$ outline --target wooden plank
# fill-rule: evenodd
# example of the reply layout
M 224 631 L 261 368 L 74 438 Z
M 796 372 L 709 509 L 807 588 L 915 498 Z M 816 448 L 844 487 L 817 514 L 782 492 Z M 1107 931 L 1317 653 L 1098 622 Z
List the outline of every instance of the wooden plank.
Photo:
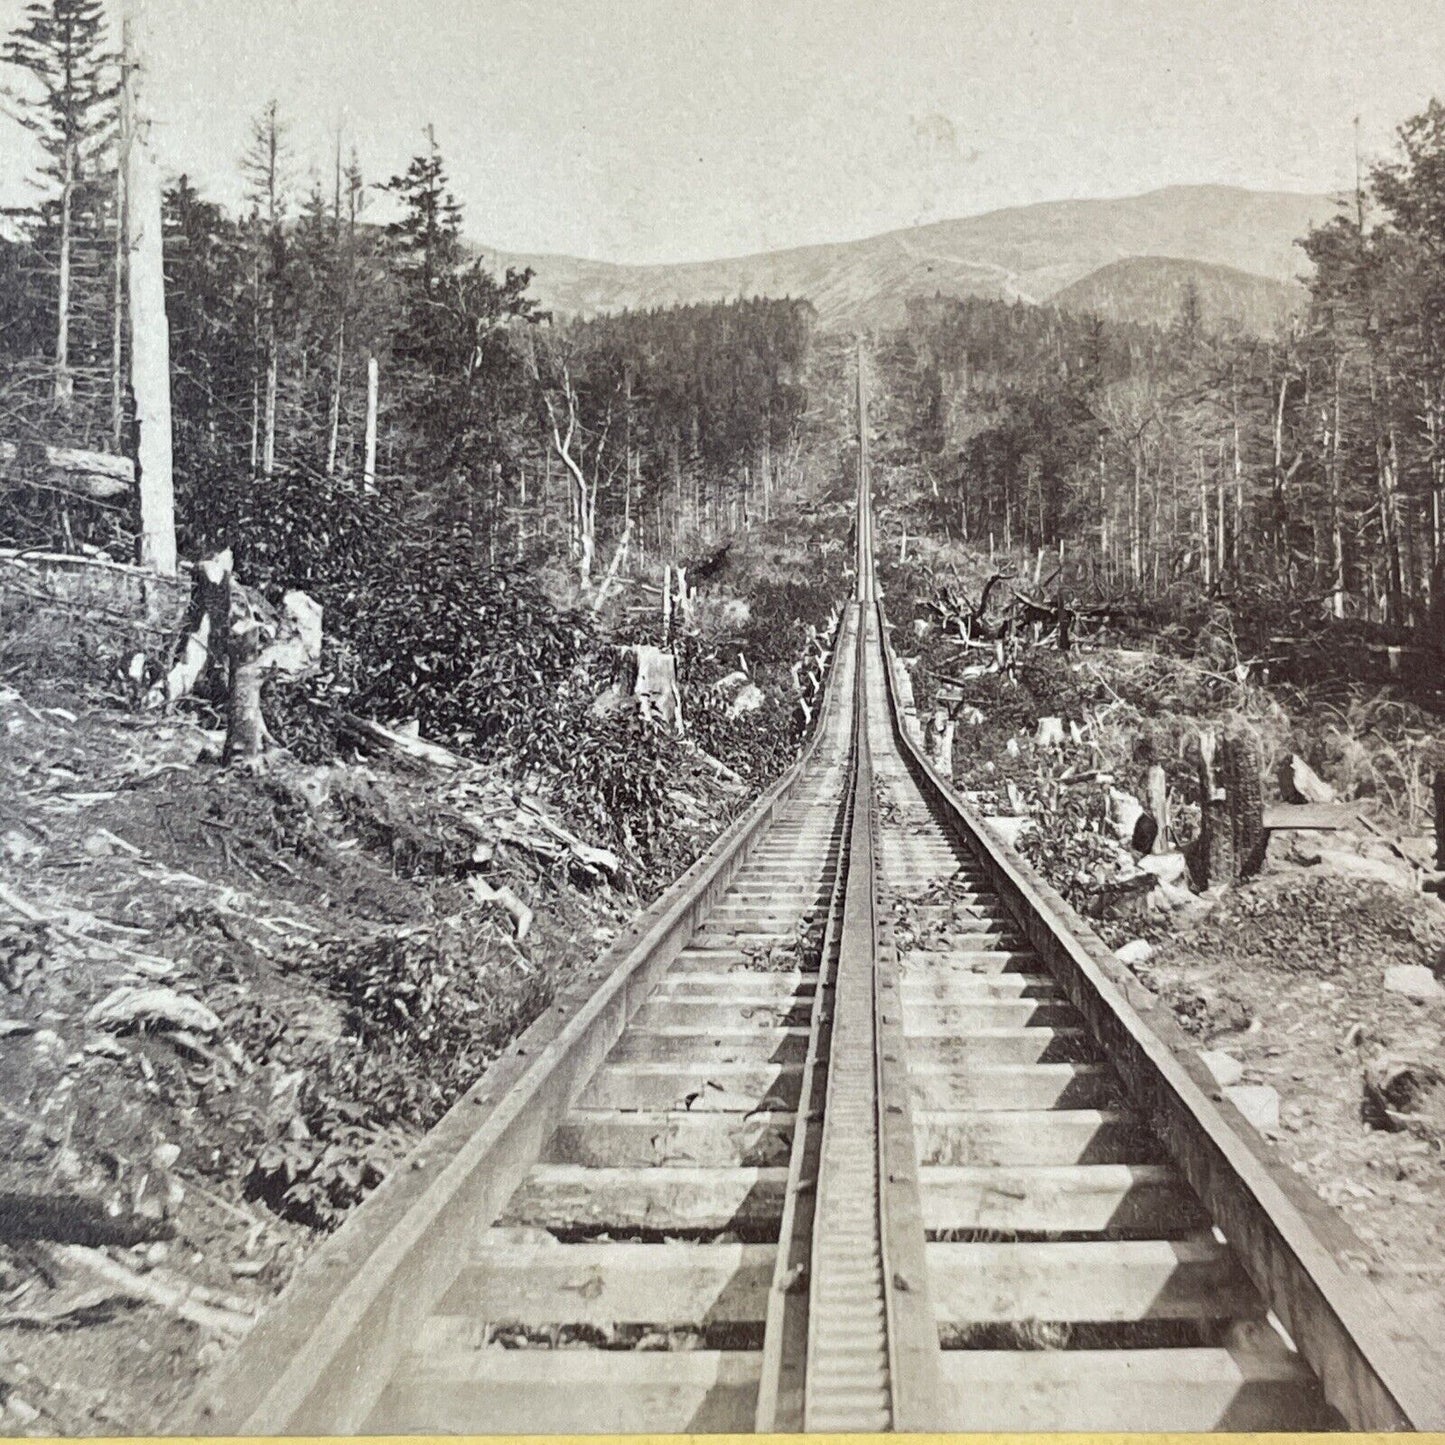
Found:
M 932 1165 L 1033 1165 L 1161 1162 L 1164 1154 L 1140 1117 L 1128 1111 L 1089 1109 L 995 1110 L 991 1111 L 918 1111 L 915 1116 L 919 1162 Z
M 776 972 L 758 969 L 744 969 L 728 972 L 679 971 L 675 964 L 673 971 L 661 980 L 649 1003 L 697 998 L 704 1000 L 736 1000 L 744 1003 L 763 1002 L 800 996 L 810 998 L 817 986 L 818 973 L 793 970 Z
M 482 1244 L 437 1305 L 435 1313 L 469 1323 L 484 1322 L 542 1326 L 557 1324 L 647 1324 L 659 1326 L 763 1321 L 776 1251 L 773 1245 L 702 1245 L 682 1242 L 561 1244 L 549 1238 L 546 1243 L 511 1243 L 505 1230 L 484 1234 Z
M 965 1001 L 939 1002 L 918 1002 L 905 995 L 904 1018 L 906 1035 L 910 1038 L 946 1037 L 955 1038 L 973 1031 L 1006 1028 L 1060 1027 L 1078 1023 L 1079 1017 L 1071 1004 L 1061 998 L 1039 999 L 1024 997 L 1007 998 L 979 995 Z
M 791 1109 L 796 1101 L 801 1082 L 801 1064 L 717 1063 L 705 1069 L 690 1070 L 678 1064 L 637 1062 L 612 1064 L 598 1070 L 576 1101 L 583 1108 L 652 1109 L 752 1112 L 764 1108 Z
M 1208 1236 L 1200 1239 L 1029 1243 L 931 1243 L 927 1251 L 934 1303 L 940 1323 L 954 1324 L 1038 1321 L 1108 1323 L 1150 1320 L 1229 1320 L 1263 1318 L 1264 1304 L 1230 1250 Z
M 1016 972 L 978 973 L 968 970 L 946 968 L 930 969 L 914 966 L 902 974 L 900 989 L 905 1004 L 966 1004 L 991 998 L 1067 1001 L 1056 983 L 1046 972 Z
M 578 1434 L 737 1433 L 750 1431 L 758 1381 L 759 1355 L 743 1351 L 640 1352 L 636 1351 L 479 1349 L 453 1345 L 431 1349 L 424 1344 L 398 1371 L 362 1428 L 364 1434 L 524 1434 L 554 1436 Z
M 1263 812 L 1263 826 L 1266 831 L 1299 830 L 1318 830 L 1329 831 L 1347 828 L 1359 822 L 1358 808 L 1343 804 L 1309 804 L 1271 803 L 1265 805 Z
M 1024 1027 L 1019 1028 L 975 1029 L 957 1037 L 941 1035 L 909 1035 L 907 1049 L 910 1066 L 940 1066 L 966 1068 L 989 1064 L 1031 1064 L 1057 1062 L 1085 1062 L 1099 1059 L 1099 1052 L 1091 1037 L 1079 1027 Z
M 787 1168 L 716 1168 L 683 1166 L 598 1168 L 549 1164 L 535 1166 L 506 1206 L 501 1223 L 564 1231 L 588 1227 L 599 1231 L 654 1230 L 663 1233 L 774 1227 L 781 1215 Z
M 1015 1066 L 1001 1065 L 963 1069 L 941 1065 L 933 1068 L 918 1060 L 909 1067 L 914 1102 L 925 1111 L 973 1108 L 987 1110 L 1074 1108 L 1107 1108 L 1121 1105 L 1124 1094 L 1112 1069 L 1105 1065 L 1065 1063 Z
M 715 999 L 675 996 L 665 999 L 653 998 L 636 1016 L 633 1027 L 646 1030 L 673 1031 L 680 1029 L 739 1032 L 745 1028 L 761 1031 L 783 1027 L 804 1026 L 810 1018 L 813 1006 L 813 995 L 788 996 L 780 994 L 774 997 L 741 997 L 737 999 Z
M 810 1030 L 805 1027 L 715 1027 L 704 1033 L 690 1025 L 677 1026 L 661 1025 L 644 1028 L 630 1027 L 610 1056 L 610 1062 L 672 1062 L 706 1069 L 715 1062 L 736 1063 L 767 1061 L 777 1063 L 801 1062 L 806 1054 Z
M 961 1431 L 1034 1432 L 1081 1432 L 1294 1431 L 1327 1428 L 1319 1393 L 1307 1370 L 1281 1347 L 1252 1350 L 1200 1349 L 1017 1351 L 945 1351 L 943 1373 L 954 1428 Z
M 904 983 L 933 974 L 983 977 L 1005 975 L 1042 979 L 1049 978 L 1048 971 L 1036 953 L 1025 942 L 1023 946 L 956 948 L 945 950 L 907 950 L 900 954 L 900 972 Z
M 1078 1165 L 1017 1167 L 925 1166 L 920 1172 L 928 1230 L 972 1230 L 1176 1234 L 1206 1226 L 1210 1221 L 1195 1197 L 1171 1167 L 1154 1165 Z
M 590 1167 L 678 1165 L 766 1167 L 787 1163 L 795 1117 L 792 1112 L 764 1112 L 748 1115 L 718 1112 L 574 1110 L 552 1135 L 540 1162 L 585 1165 Z

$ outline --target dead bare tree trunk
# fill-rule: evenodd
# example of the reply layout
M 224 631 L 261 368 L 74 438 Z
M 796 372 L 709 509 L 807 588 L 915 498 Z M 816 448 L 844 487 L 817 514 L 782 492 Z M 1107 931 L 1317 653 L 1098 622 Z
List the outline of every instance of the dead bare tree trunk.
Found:
M 367 370 L 367 391 L 364 454 L 364 490 L 369 493 L 376 491 L 377 416 L 379 385 L 379 371 L 377 359 L 374 354 L 368 357 Z
M 1262 864 L 1265 850 L 1265 838 L 1263 826 L 1263 770 L 1259 743 L 1254 733 L 1242 727 L 1226 736 L 1223 745 L 1223 772 L 1231 833 L 1235 878 L 1253 876 Z
M 74 140 L 67 139 L 64 145 L 60 205 L 60 233 L 59 242 L 55 366 L 53 393 L 56 400 L 68 406 L 73 397 L 73 379 L 69 361 L 70 303 L 72 265 L 71 258 L 76 159 Z
M 131 342 L 131 377 L 138 431 L 137 462 L 141 518 L 140 561 L 164 577 L 177 575 L 173 472 L 169 326 L 166 312 L 163 261 L 161 180 L 149 142 L 148 124 L 142 121 L 134 89 L 139 64 L 133 56 L 126 72 L 132 89 L 129 105 L 133 133 L 126 151 L 127 236 Z

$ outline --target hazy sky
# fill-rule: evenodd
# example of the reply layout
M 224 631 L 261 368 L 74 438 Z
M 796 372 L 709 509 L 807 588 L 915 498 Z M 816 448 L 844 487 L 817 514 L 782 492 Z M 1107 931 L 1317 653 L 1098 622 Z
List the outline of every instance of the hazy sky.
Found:
M 433 121 L 473 237 L 499 247 L 639 261 L 703 258 L 848 237 L 1030 201 L 1133 193 L 1177 182 L 1217 182 L 1291 190 L 1332 189 L 1349 182 L 1353 166 L 1352 116 L 1360 114 L 1366 154 L 1385 151 L 1396 123 L 1445 90 L 1445 0 L 664 0 L 148 0 L 153 100 L 163 161 L 230 201 L 250 116 L 273 95 L 291 121 L 299 178 L 324 161 L 340 115 L 371 179 L 398 170 Z M 16 196 L 26 153 L 20 132 L 0 117 L 0 199 Z M 23 0 L 0 0 L 0 26 L 12 26 Z

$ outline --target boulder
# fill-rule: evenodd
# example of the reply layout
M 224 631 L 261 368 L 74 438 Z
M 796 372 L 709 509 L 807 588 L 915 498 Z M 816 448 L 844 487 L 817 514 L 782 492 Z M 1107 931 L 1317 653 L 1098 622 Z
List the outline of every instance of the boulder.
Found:
M 1240 1084 L 1243 1077 L 1243 1066 L 1234 1056 L 1222 1050 L 1204 1050 L 1199 1053 L 1200 1060 L 1206 1067 L 1220 1089 L 1228 1089 Z
M 1138 860 L 1138 867 L 1158 878 L 1162 883 L 1177 884 L 1182 883 L 1188 872 L 1187 861 L 1182 853 L 1172 852 L 1149 855 Z
M 1134 939 L 1116 950 L 1115 956 L 1121 962 L 1131 967 L 1144 964 L 1153 956 L 1154 948 L 1146 939 Z
M 984 820 L 987 826 L 1010 847 L 1016 847 L 1019 839 L 1023 832 L 1034 827 L 1033 819 L 1026 817 L 1002 816 L 988 816 Z
M 1384 970 L 1384 989 L 1421 1002 L 1428 1002 L 1445 998 L 1445 989 L 1439 982 L 1430 968 L 1424 965 L 1391 965 Z
M 765 694 L 755 683 L 747 682 L 738 690 L 729 707 L 729 716 L 735 718 L 756 711 L 762 707 L 765 701 Z
M 1267 1085 L 1251 1085 L 1238 1084 L 1224 1088 L 1224 1095 L 1254 1127 L 1262 1132 L 1276 1130 L 1279 1125 L 1279 1096 L 1273 1088 Z

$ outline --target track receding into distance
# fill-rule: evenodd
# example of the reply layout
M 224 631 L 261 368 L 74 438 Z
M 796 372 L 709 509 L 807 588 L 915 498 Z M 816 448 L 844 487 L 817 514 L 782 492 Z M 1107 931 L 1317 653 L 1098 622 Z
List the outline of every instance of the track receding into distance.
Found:
M 1442 1429 L 1441 1388 L 1400 1348 L 1372 1286 L 1338 1268 L 1324 1215 L 1130 994 L 1127 980 L 1089 929 L 977 820 L 923 756 L 873 583 L 866 427 L 860 429 L 857 595 L 840 625 L 825 701 L 804 757 L 454 1108 L 415 1154 L 316 1255 L 176 1424 L 196 1433 L 656 1432 L 778 1430 L 1143 1430 Z

